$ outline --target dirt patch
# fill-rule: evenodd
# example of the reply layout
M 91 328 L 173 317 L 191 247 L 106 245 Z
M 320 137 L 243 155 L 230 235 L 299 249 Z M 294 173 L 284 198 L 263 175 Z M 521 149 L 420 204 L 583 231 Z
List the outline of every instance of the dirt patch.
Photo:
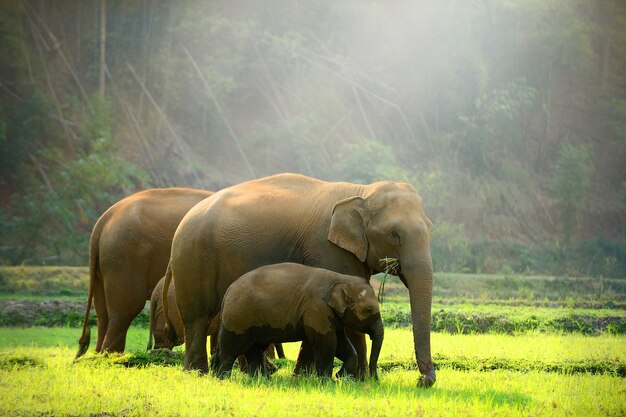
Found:
M 36 326 L 53 327 L 57 326 L 82 327 L 85 311 L 85 303 L 65 300 L 2 300 L 0 303 L 0 326 L 11 327 L 29 327 Z M 149 309 L 146 307 L 133 322 L 133 325 L 147 327 L 149 323 Z M 89 321 L 92 326 L 96 324 L 96 316 L 92 309 Z

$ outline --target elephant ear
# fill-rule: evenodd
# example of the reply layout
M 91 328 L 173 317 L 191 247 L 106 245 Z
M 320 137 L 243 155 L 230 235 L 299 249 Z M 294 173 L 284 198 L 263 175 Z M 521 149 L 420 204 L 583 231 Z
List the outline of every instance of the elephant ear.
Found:
M 324 301 L 341 317 L 343 317 L 347 308 L 351 301 L 347 289 L 347 284 L 343 283 L 334 283 L 329 289 L 324 297 Z
M 360 197 L 351 197 L 340 201 L 335 204 L 332 211 L 331 220 L 328 236 L 328 240 L 340 247 L 351 252 L 363 263 L 366 259 L 368 248 L 368 242 L 365 233 L 366 208 L 365 207 L 366 201 Z

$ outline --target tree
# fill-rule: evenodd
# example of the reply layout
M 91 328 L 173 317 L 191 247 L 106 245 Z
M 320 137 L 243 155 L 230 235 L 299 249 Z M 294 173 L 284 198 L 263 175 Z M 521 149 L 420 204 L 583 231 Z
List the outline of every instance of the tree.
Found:
M 585 204 L 593 173 L 593 168 L 589 161 L 592 155 L 592 148 L 587 145 L 573 145 L 565 141 L 560 148 L 553 175 L 549 184 L 549 190 L 553 192 L 560 217 L 561 230 L 565 243 L 570 243 L 572 235 L 578 230 L 578 217 Z

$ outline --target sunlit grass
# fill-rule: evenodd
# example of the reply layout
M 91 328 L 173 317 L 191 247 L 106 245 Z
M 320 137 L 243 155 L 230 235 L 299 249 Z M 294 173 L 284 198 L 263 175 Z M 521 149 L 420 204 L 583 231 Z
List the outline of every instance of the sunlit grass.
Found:
M 432 333 L 431 342 L 433 355 L 457 356 L 479 358 L 502 358 L 536 360 L 542 360 L 547 362 L 592 359 L 601 360 L 608 359 L 626 362 L 626 336 L 603 335 L 599 336 L 587 336 L 567 334 L 563 335 L 529 334 L 513 336 L 490 334 L 468 335 L 454 335 L 443 333 Z M 77 348 L 81 330 L 76 328 L 0 328 L 0 349 L 5 351 L 24 346 Z M 414 361 L 413 335 L 410 329 L 386 329 L 380 360 Z M 148 330 L 140 327 L 130 327 L 127 339 L 127 351 L 143 351 L 147 343 Z M 298 354 L 299 343 L 285 343 L 284 347 L 287 358 L 295 360 Z M 96 340 L 96 331 L 92 329 L 91 351 L 93 351 Z M 182 350 L 182 346 L 175 349 Z
M 288 360 L 278 362 L 282 367 L 269 379 L 248 377 L 235 370 L 231 379 L 222 380 L 183 371 L 180 353 L 174 357 L 174 365 L 163 366 L 150 362 L 135 361 L 135 366 L 128 367 L 128 355 L 103 356 L 89 353 L 77 363 L 73 363 L 78 328 L 0 329 L 0 415 L 45 415 L 64 416 L 114 415 L 151 416 L 234 415 L 239 416 L 288 415 L 389 416 L 420 415 L 578 415 L 582 416 L 623 415 L 626 411 L 626 381 L 610 374 L 588 375 L 584 374 L 568 375 L 554 372 L 462 371 L 444 368 L 437 371 L 437 382 L 431 390 L 416 389 L 415 384 L 419 375 L 416 370 L 397 368 L 380 370 L 380 383 L 345 380 L 325 382 L 313 377 L 292 377 L 292 371 L 299 343 L 284 344 Z M 547 362 L 590 359 L 626 361 L 626 338 L 617 336 L 537 335 L 514 336 L 496 335 L 454 335 L 434 333 L 432 337 L 433 354 L 456 358 L 497 358 Z M 388 329 L 381 357 L 381 364 L 396 361 L 414 363 L 412 333 L 407 329 Z M 144 329 L 133 327 L 129 333 L 129 349 L 140 355 L 144 348 L 148 332 Z
M 517 373 L 503 371 L 483 372 L 464 372 L 445 369 L 439 371 L 436 385 L 430 390 L 417 389 L 415 385 L 418 375 L 416 371 L 397 370 L 381 373 L 381 383 L 350 381 L 324 382 L 312 377 L 292 378 L 290 365 L 285 367 L 268 379 L 252 378 L 235 371 L 232 378 L 224 381 L 183 371 L 180 366 L 167 367 L 151 365 L 137 368 L 120 367 L 111 360 L 86 360 L 72 365 L 73 348 L 13 348 L 11 354 L 35 359 L 31 364 L 17 365 L 10 369 L 0 369 L 1 415 L 32 414 L 88 416 L 107 413 L 113 415 L 159 416 L 230 415 L 242 416 L 285 415 L 389 416 L 420 415 L 578 415 L 582 416 L 621 415 L 626 411 L 626 386 L 623 379 L 604 375 L 562 375 L 539 372 Z

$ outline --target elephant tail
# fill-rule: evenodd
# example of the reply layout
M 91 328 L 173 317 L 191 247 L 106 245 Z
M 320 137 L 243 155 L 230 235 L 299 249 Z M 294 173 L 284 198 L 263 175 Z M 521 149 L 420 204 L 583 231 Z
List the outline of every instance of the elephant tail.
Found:
M 212 372 L 217 376 L 221 375 L 220 374 L 220 368 L 219 351 L 219 347 L 218 348 L 217 346 L 215 351 L 211 356 L 210 365 Z
M 162 293 L 162 304 L 164 319 L 164 325 L 166 334 L 175 334 L 175 331 L 171 325 L 169 319 L 168 298 L 169 287 L 172 279 L 171 260 L 168 264 L 165 277 Z M 176 339 L 172 339 L 171 338 L 172 342 Z
M 147 352 L 148 351 L 152 350 L 153 346 L 153 329 L 155 325 L 156 322 L 155 315 L 156 306 L 152 305 L 152 301 L 150 304 L 150 311 L 149 330 L 149 334 L 148 343 L 146 347 Z
M 89 326 L 89 315 L 93 301 L 98 273 L 99 255 L 99 239 L 100 235 L 98 226 L 100 222 L 98 222 L 94 228 L 90 241 L 89 266 L 89 270 L 90 278 L 88 298 L 84 318 L 82 334 L 79 340 L 78 339 L 79 347 L 75 359 L 77 359 L 87 352 L 90 344 L 91 332 Z

